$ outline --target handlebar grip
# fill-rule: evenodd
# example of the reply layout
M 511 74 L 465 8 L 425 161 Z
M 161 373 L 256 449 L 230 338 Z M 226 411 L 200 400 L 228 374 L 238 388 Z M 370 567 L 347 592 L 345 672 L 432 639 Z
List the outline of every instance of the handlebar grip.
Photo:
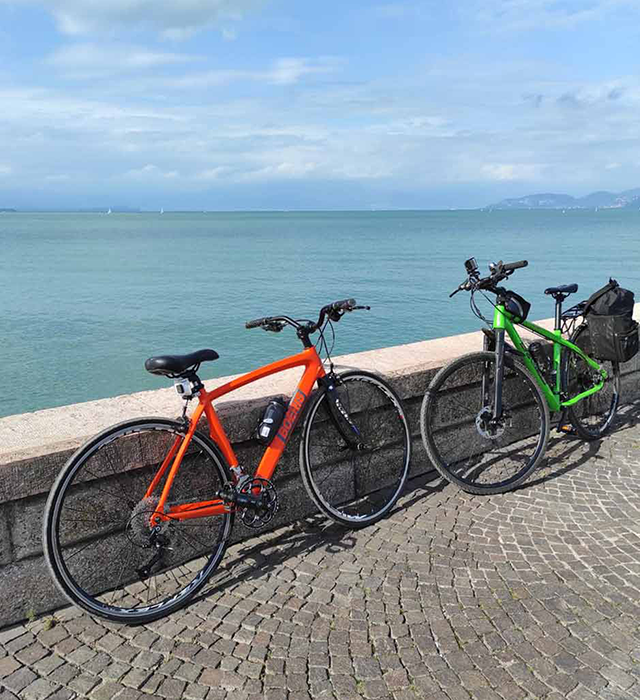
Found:
M 346 299 L 334 302 L 330 304 L 331 310 L 348 310 L 356 306 L 356 300 L 352 298 L 350 299 Z
M 526 267 L 528 266 L 528 260 L 522 260 L 517 262 L 509 263 L 505 263 L 501 266 L 503 271 L 508 271 Z
M 267 317 L 263 317 L 261 318 L 256 319 L 246 322 L 245 325 L 246 329 L 251 329 L 257 327 L 259 327 L 263 325 L 267 319 Z

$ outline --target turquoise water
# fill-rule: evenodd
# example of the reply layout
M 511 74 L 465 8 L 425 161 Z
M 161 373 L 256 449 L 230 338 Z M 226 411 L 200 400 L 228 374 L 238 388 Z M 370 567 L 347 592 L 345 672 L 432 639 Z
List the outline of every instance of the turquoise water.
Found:
M 297 351 L 301 346 L 291 329 L 278 334 L 244 329 L 244 322 L 257 316 L 281 314 L 313 319 L 322 304 L 349 296 L 372 306 L 372 311 L 349 314 L 336 327 L 336 355 L 474 330 L 479 324 L 469 311 L 467 293 L 448 300 L 448 294 L 464 277 L 463 260 L 474 255 L 484 270 L 488 261 L 528 259 L 530 266 L 512 276 L 512 287 L 533 302 L 532 319 L 552 316 L 552 302 L 541 293 L 547 285 L 578 282 L 581 286 L 576 302 L 615 275 L 622 284 L 640 292 L 640 212 L 606 211 L 493 212 L 308 212 L 184 214 L 0 214 L 0 330 L 2 341 L 0 416 L 166 386 L 168 382 L 144 372 L 143 361 L 152 354 L 188 352 L 208 346 L 218 351 L 221 359 L 202 368 L 203 378 L 242 372 Z

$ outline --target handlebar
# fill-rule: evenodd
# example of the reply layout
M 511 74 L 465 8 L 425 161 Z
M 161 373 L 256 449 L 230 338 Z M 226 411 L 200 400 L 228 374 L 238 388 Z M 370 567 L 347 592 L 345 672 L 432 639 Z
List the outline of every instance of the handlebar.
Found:
M 515 270 L 529 266 L 527 260 L 522 260 L 510 263 L 503 263 L 501 260 L 494 264 L 489 264 L 490 275 L 481 279 L 474 259 L 470 259 L 473 260 L 473 265 L 469 266 L 469 261 L 464 265 L 467 266 L 468 276 L 466 280 L 457 287 L 449 296 L 450 298 L 461 291 L 474 291 L 477 289 L 484 289 L 490 291 L 494 290 L 497 284 L 511 275 Z
M 344 313 L 356 310 L 370 310 L 370 306 L 357 304 L 355 299 L 350 298 L 333 302 L 322 307 L 319 313 L 318 321 L 316 323 L 310 322 L 302 323 L 286 316 L 280 316 L 264 317 L 252 320 L 245 323 L 245 327 L 249 329 L 260 327 L 267 331 L 280 332 L 286 325 L 290 325 L 307 333 L 312 333 L 322 326 L 326 317 L 335 322 L 339 321 Z
M 528 266 L 528 260 L 522 260 L 517 262 L 509 263 L 503 263 L 501 268 L 505 271 L 512 271 L 518 269 L 523 268 Z
M 261 318 L 256 319 L 246 322 L 245 325 L 246 329 L 251 329 L 263 325 L 268 319 L 267 317 L 263 317 Z

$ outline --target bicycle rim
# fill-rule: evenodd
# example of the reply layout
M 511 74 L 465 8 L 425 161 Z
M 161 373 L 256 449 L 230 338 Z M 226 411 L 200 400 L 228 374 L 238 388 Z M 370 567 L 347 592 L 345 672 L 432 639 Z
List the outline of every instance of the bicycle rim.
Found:
M 374 375 L 361 372 L 340 374 L 335 390 L 342 405 L 361 434 L 361 446 L 350 445 L 344 435 L 349 429 L 347 425 L 338 426 L 328 407 L 330 394 L 322 392 L 310 409 L 305 426 L 302 448 L 303 477 L 310 495 L 323 512 L 338 522 L 351 527 L 363 527 L 383 517 L 393 506 L 400 494 L 407 478 L 410 459 L 410 435 L 404 411 L 400 399 L 388 384 Z
M 498 493 L 514 488 L 525 480 L 534 469 L 544 452 L 548 436 L 549 414 L 547 405 L 539 388 L 523 367 L 505 356 L 505 363 L 502 398 L 503 410 L 501 418 L 496 422 L 492 420 L 495 391 L 495 353 L 477 353 L 456 360 L 437 374 L 427 392 L 421 410 L 421 427 L 424 445 L 433 464 L 446 479 L 472 493 Z
M 586 439 L 596 439 L 604 435 L 611 425 L 619 404 L 620 390 L 620 371 L 618 362 L 598 360 L 599 364 L 607 371 L 607 378 L 601 390 L 583 399 L 569 408 L 569 416 L 572 424 L 580 436 Z M 567 350 L 565 356 L 565 381 L 568 396 L 575 396 L 591 387 L 596 377 L 594 372 L 578 354 Z M 587 355 L 591 355 L 592 349 L 588 325 L 578 328 L 571 341 L 583 350 Z
M 149 521 L 157 507 L 166 472 L 150 496 L 145 498 L 147 488 L 172 446 L 185 438 L 176 422 L 159 420 L 124 424 L 98 436 L 72 458 L 54 485 L 45 512 L 45 554 L 56 583 L 70 600 L 93 613 L 118 621 L 138 622 L 156 619 L 184 605 L 204 584 L 222 558 L 233 522 L 232 514 L 185 520 L 171 519 L 163 523 L 158 534 L 153 537 Z M 214 500 L 216 492 L 228 481 L 226 467 L 215 451 L 196 433 L 190 442 L 171 489 L 166 509 L 176 504 Z

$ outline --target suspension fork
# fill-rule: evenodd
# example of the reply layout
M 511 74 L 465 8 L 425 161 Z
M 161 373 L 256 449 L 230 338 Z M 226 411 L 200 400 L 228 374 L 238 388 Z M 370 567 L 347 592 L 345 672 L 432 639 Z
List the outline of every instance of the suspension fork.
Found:
M 495 353 L 496 358 L 495 363 L 496 369 L 493 402 L 494 409 L 492 419 L 495 420 L 501 417 L 502 411 L 502 388 L 504 373 L 504 360 L 505 352 L 510 349 L 505 340 L 505 329 L 496 329 L 492 330 L 482 329 L 484 334 L 483 345 L 483 351 Z M 482 407 L 486 407 L 490 406 L 491 399 L 489 387 L 491 382 L 490 369 L 490 362 L 485 362 L 483 370 L 481 383 L 482 399 Z
M 494 401 L 493 420 L 498 420 L 502 415 L 502 392 L 504 372 L 505 340 L 505 331 L 503 327 L 502 329 L 495 329 L 495 376 Z M 482 380 L 485 381 L 485 376 Z
M 495 421 L 502 417 L 502 395 L 504 372 L 505 342 L 505 312 L 504 299 L 499 296 L 495 307 L 493 325 L 493 337 L 495 345 L 495 376 L 494 397 L 493 414 L 492 419 Z M 486 368 L 483 379 L 483 385 L 487 378 L 488 368 Z
M 336 390 L 336 385 L 340 383 L 339 377 L 332 371 L 317 380 L 318 385 L 324 389 L 327 395 L 326 407 L 331 421 L 336 429 L 343 438 L 349 447 L 353 449 L 361 449 L 363 443 L 362 434 L 351 418 L 348 412 L 341 401 Z

